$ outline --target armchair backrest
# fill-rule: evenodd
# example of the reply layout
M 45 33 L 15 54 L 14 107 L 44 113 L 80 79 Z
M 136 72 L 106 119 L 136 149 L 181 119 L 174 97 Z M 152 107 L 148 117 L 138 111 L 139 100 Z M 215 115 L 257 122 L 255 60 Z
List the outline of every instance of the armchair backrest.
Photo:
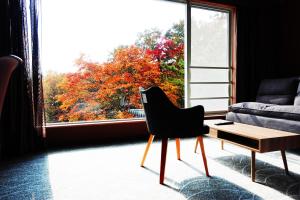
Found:
M 23 61 L 19 58 L 15 56 L 6 56 L 4 57 L 0 57 L 0 118 L 1 116 L 2 110 L 6 92 L 10 78 L 12 73 L 20 62 L 22 62 Z
M 155 86 L 145 90 L 140 88 L 141 100 L 144 108 L 147 124 L 148 129 L 150 133 L 155 135 L 156 134 L 162 130 L 166 130 L 165 123 L 163 123 L 170 119 L 172 118 L 172 114 L 177 108 L 168 98 L 164 92 L 158 87 Z

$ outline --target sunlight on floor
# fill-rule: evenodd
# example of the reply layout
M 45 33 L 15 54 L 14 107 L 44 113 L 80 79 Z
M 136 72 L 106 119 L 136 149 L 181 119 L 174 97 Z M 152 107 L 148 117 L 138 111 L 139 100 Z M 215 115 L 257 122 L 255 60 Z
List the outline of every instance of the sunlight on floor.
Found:
M 186 186 L 192 183 L 194 178 L 202 179 L 204 177 L 205 181 L 212 182 L 218 180 L 225 180 L 227 184 L 232 184 L 251 194 L 264 199 L 292 199 L 275 188 L 278 186 L 271 187 L 261 182 L 260 177 L 260 173 L 270 166 L 280 172 L 284 172 L 281 157 L 277 152 L 257 155 L 258 165 L 257 175 L 258 179 L 257 183 L 252 182 L 249 173 L 249 168 L 250 152 L 238 147 L 233 146 L 225 143 L 225 150 L 221 150 L 219 141 L 208 138 L 205 138 L 205 146 L 208 159 L 208 166 L 212 178 L 208 179 L 206 178 L 203 164 L 201 154 L 193 152 L 195 141 L 194 139 L 186 139 L 181 141 L 181 155 L 182 161 L 177 161 L 176 156 L 175 142 L 172 139 L 168 146 L 168 152 L 167 156 L 165 186 L 159 185 L 160 149 L 161 147 L 160 142 L 154 142 L 149 151 L 145 164 L 145 168 L 140 167 L 140 163 L 146 142 L 133 144 L 108 146 L 82 149 L 53 153 L 48 154 L 49 172 L 49 177 L 54 199 L 185 199 L 188 197 L 181 193 Z M 299 168 L 300 164 L 299 155 L 287 153 L 287 156 L 290 172 L 297 174 L 297 178 L 300 178 Z M 226 166 L 228 165 L 232 162 L 233 166 Z M 295 184 L 300 184 L 300 179 Z M 293 158 L 290 163 L 289 158 Z M 189 199 L 193 199 L 191 195 Z

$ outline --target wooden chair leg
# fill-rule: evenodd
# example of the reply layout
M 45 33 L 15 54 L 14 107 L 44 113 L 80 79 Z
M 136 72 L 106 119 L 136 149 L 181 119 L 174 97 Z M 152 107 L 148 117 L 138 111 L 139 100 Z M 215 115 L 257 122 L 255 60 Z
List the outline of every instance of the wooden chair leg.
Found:
M 180 139 L 178 138 L 176 138 L 176 145 L 177 155 L 177 159 L 180 160 Z
M 154 135 L 150 134 L 150 137 L 149 137 L 147 145 L 144 153 L 143 158 L 141 162 L 141 167 L 145 166 L 144 165 L 145 160 L 148 153 L 148 151 L 152 142 L 154 138 Z
M 161 157 L 160 175 L 160 184 L 163 184 L 164 180 L 165 170 L 166 159 L 167 151 L 168 138 L 163 138 L 162 141 Z
M 195 154 L 197 149 L 198 143 L 198 139 L 196 139 L 195 150 L 194 148 L 194 152 Z
M 208 177 L 210 176 L 208 170 L 206 157 L 205 152 L 203 140 L 203 138 L 204 137 L 200 136 L 198 137 L 198 141 L 200 145 L 202 156 L 205 169 L 206 173 L 207 178 Z

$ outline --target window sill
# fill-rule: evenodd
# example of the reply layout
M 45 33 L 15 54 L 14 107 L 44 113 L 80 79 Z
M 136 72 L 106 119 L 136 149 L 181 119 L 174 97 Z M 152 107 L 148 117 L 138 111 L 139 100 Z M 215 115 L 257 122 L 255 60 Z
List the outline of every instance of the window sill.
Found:
M 88 145 L 101 144 L 105 142 L 109 142 L 127 140 L 147 138 L 148 135 L 146 123 L 144 119 L 136 119 L 132 120 L 119 120 L 95 122 L 66 123 L 62 123 L 48 124 L 46 127 L 46 132 L 47 136 L 46 139 L 48 147 L 66 146 L 79 145 Z
M 133 119 L 123 119 L 109 120 L 105 120 L 87 121 L 69 122 L 64 122 L 52 123 L 48 123 L 46 124 L 46 128 L 56 127 L 60 127 L 85 126 L 101 125 L 110 124 L 120 124 L 127 123 L 125 124 L 131 123 L 143 121 L 145 121 L 145 119 L 141 118 L 137 118 Z
M 147 126 L 144 118 L 138 118 L 140 119 L 120 120 L 98 121 L 81 122 L 63 123 L 55 123 L 47 124 L 46 127 L 47 138 L 46 139 L 48 147 L 67 146 L 78 145 L 101 144 L 105 142 L 110 142 L 126 140 L 139 139 L 147 139 L 148 135 Z M 213 119 L 225 119 L 225 114 L 211 114 L 205 116 L 204 120 Z

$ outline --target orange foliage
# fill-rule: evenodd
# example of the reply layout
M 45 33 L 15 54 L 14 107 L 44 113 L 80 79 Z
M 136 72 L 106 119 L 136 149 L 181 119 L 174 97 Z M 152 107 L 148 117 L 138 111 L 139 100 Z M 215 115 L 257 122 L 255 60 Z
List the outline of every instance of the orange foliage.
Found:
M 181 108 L 184 104 L 184 24 L 182 21 L 170 28 L 164 36 L 158 31 L 153 30 L 142 35 L 138 39 L 137 46 L 133 46 L 121 47 L 115 50 L 110 60 L 104 63 L 100 63 L 88 61 L 82 56 L 75 61 L 78 68 L 75 73 L 62 74 L 56 77 L 50 74 L 46 79 L 46 83 L 49 83 L 49 87 L 45 89 L 47 119 L 50 121 L 69 121 L 92 120 L 117 119 L 130 118 L 135 117 L 129 110 L 142 108 L 140 102 L 139 87 L 147 88 L 156 85 L 163 89 L 174 104 Z
M 153 85 L 160 85 L 161 70 L 158 62 L 153 60 L 152 56 L 146 53 L 141 49 L 135 46 L 131 46 L 126 48 L 118 48 L 115 52 L 112 60 L 102 64 L 85 61 L 82 56 L 76 62 L 79 67 L 77 72 L 67 74 L 64 79 L 59 85 L 60 89 L 64 90 L 63 94 L 57 96 L 57 98 L 61 103 L 60 109 L 64 112 L 58 119 L 61 121 L 95 120 L 121 118 L 130 118 L 134 116 L 126 111 L 131 108 L 141 108 L 139 92 L 139 87 L 147 88 Z M 163 86 L 167 88 L 172 88 L 169 86 Z

